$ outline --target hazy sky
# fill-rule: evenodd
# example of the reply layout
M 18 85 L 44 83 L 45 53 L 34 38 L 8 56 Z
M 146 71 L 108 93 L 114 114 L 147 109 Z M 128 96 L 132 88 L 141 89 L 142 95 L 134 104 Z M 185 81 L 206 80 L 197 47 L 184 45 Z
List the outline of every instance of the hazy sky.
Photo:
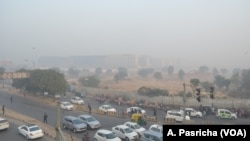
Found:
M 40 56 L 64 56 L 87 55 L 131 54 L 141 54 L 172 59 L 178 59 L 182 62 L 198 64 L 211 65 L 225 67 L 237 67 L 250 68 L 250 0 L 0 0 L 0 60 L 4 60 L 21 61 L 26 59 L 35 60 Z

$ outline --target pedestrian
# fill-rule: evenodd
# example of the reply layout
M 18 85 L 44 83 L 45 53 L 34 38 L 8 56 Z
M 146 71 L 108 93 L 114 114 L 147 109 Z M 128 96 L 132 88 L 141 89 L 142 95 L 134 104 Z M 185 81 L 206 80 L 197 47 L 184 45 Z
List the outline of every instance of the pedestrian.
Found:
M 156 108 L 154 108 L 154 115 L 155 117 L 157 113 L 156 112 Z
M 88 104 L 89 114 L 91 114 L 91 107 L 89 103 Z
M 12 103 L 13 99 L 12 95 L 10 98 L 10 102 Z
M 44 113 L 43 122 L 47 124 L 47 120 L 48 116 L 47 113 Z
M 2 105 L 2 112 L 4 116 L 5 114 L 5 105 Z

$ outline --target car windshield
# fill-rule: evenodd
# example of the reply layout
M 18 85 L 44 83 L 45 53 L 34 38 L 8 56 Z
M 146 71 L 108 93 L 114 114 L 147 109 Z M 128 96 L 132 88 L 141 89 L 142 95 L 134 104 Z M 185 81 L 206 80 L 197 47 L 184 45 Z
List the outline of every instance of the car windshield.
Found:
M 115 134 L 111 133 L 110 134 L 106 134 L 106 138 L 108 139 L 112 139 L 116 138 Z
M 80 124 L 85 123 L 83 121 L 79 119 L 77 119 L 73 120 L 73 123 L 76 124 Z
M 114 107 L 109 106 L 105 107 L 108 109 L 112 109 Z
M 92 122 L 97 120 L 96 119 L 92 117 L 88 117 L 87 120 L 88 122 Z
M 31 127 L 30 130 L 31 132 L 36 131 L 41 129 L 38 127 Z
M 125 133 L 130 133 L 134 131 L 130 128 L 126 128 L 124 129 Z
M 68 103 L 64 103 L 65 106 L 70 106 L 72 104 Z
M 138 124 L 135 124 L 134 127 L 136 129 L 140 129 L 142 127 Z

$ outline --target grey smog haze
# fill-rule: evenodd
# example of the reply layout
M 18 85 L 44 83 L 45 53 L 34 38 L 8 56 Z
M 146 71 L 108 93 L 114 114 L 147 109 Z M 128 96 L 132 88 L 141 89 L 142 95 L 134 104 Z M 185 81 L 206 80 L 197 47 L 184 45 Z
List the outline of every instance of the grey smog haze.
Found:
M 70 0 L 0 0 L 0 60 L 9 60 L 16 62 L 24 63 L 25 59 L 37 60 L 41 56 L 73 56 L 127 54 L 140 54 L 158 57 L 166 58 L 170 60 L 178 60 L 185 64 L 189 63 L 196 66 L 205 65 L 215 67 L 246 68 L 250 68 L 250 0 Z

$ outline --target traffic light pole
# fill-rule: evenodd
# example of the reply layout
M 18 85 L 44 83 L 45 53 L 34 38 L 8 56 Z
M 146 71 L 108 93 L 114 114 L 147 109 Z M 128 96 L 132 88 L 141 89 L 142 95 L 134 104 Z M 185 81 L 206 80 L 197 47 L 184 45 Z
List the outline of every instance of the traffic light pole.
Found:
M 56 134 L 56 141 L 66 141 L 65 137 L 62 131 L 61 130 L 60 126 L 61 122 L 61 113 L 60 102 L 57 102 L 57 109 L 56 124 L 56 128 L 55 126 Z
M 187 84 L 183 83 L 184 90 L 183 99 L 183 113 L 184 111 L 183 116 L 183 120 L 185 124 L 186 118 L 186 110 L 185 112 L 186 106 L 186 85 Z

